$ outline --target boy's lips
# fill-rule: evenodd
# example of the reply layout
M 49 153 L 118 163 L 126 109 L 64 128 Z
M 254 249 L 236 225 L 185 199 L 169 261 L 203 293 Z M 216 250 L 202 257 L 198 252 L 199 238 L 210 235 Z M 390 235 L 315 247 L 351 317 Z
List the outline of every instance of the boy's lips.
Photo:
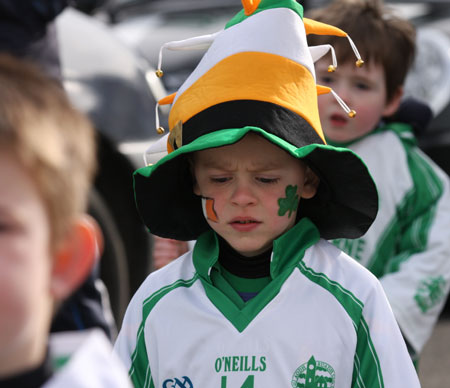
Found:
M 347 124 L 348 118 L 345 116 L 344 115 L 335 113 L 330 116 L 330 121 L 333 126 L 335 126 L 339 127 L 344 126 Z
M 240 231 L 250 231 L 257 227 L 262 223 L 250 217 L 234 217 L 229 223 L 233 229 Z

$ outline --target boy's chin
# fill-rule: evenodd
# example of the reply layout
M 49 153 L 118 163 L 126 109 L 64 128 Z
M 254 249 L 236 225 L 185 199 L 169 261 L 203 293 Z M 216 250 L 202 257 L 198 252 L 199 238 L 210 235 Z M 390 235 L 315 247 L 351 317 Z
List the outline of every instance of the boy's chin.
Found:
M 337 143 L 347 143 L 352 141 L 356 139 L 356 137 L 349 133 L 345 130 L 329 130 L 324 133 L 328 142 Z

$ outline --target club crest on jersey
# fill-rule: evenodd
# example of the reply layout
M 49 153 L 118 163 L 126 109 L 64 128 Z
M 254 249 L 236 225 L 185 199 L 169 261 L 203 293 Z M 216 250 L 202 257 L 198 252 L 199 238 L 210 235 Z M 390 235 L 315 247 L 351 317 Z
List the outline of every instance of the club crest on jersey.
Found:
M 296 370 L 292 378 L 291 385 L 294 388 L 335 388 L 335 371 L 330 365 L 324 362 L 315 360 L 314 356 L 311 356 L 307 363 L 300 365 Z
M 194 387 L 191 381 L 187 376 L 183 376 L 181 381 L 179 378 L 167 379 L 163 382 L 162 387 L 163 388 L 194 388 Z
M 446 280 L 441 276 L 437 277 L 429 277 L 421 281 L 414 297 L 414 298 L 422 312 L 425 313 L 430 309 L 441 302 L 445 296 Z

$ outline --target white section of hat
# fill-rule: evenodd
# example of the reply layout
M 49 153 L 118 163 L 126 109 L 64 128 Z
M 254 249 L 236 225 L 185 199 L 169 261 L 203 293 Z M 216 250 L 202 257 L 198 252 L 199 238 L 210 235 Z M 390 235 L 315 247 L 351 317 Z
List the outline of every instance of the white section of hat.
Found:
M 198 65 L 177 92 L 174 102 L 193 84 L 205 73 L 222 60 L 234 54 L 245 52 L 261 52 L 279 55 L 290 59 L 299 63 L 307 68 L 315 78 L 315 74 L 313 62 L 307 43 L 304 25 L 299 15 L 289 8 L 276 8 L 262 11 L 229 28 L 218 33 L 214 41 Z

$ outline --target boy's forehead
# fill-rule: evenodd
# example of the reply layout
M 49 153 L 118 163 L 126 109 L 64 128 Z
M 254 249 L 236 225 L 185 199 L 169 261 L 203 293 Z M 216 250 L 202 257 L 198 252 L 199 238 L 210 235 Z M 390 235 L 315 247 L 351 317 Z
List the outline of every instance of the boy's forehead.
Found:
M 221 147 L 213 148 L 195 152 L 194 161 L 204 167 L 227 169 L 233 169 L 239 164 L 245 164 L 255 170 L 266 170 L 280 168 L 286 165 L 286 162 L 295 159 L 285 151 L 265 139 L 256 140 L 251 136 L 251 142 L 246 139 L 234 144 Z
M 328 69 L 329 63 L 326 58 L 322 58 L 316 62 L 316 70 L 317 74 L 325 74 L 332 77 L 338 77 L 343 74 L 347 74 L 351 73 L 354 78 L 363 80 L 366 79 L 376 78 L 380 77 L 385 78 L 385 74 L 384 69 L 381 63 L 372 60 L 365 63 L 363 67 L 358 67 L 354 65 L 354 61 L 350 61 L 340 62 L 335 72 L 329 73 Z
M 33 220 L 33 217 L 36 217 L 47 222 L 47 217 L 46 208 L 40 192 L 31 174 L 15 155 L 9 151 L 4 152 L 0 152 L 0 182 L 9 182 L 9 184 L 0 184 L 0 215 L 14 216 L 15 219 L 25 222 L 29 219 Z
M 332 74 L 336 72 L 343 66 L 347 66 L 351 65 L 355 72 L 363 72 L 373 68 L 382 68 L 382 64 L 381 61 L 372 58 L 367 60 L 364 57 L 364 66 L 361 67 L 355 66 L 355 62 L 353 58 L 349 57 L 348 59 L 338 61 L 338 65 L 336 70 Z M 316 70 L 319 67 L 329 69 L 330 61 L 327 57 L 323 57 L 315 62 L 315 66 Z
M 283 166 L 283 162 L 279 159 L 273 159 L 269 157 L 253 157 L 247 154 L 244 158 L 235 159 L 237 158 L 229 159 L 221 157 L 216 157 L 212 154 L 208 154 L 207 156 L 203 157 L 203 156 L 198 159 L 200 166 L 208 168 L 229 169 L 233 169 L 242 162 L 244 162 L 256 170 L 266 170 L 280 168 Z

